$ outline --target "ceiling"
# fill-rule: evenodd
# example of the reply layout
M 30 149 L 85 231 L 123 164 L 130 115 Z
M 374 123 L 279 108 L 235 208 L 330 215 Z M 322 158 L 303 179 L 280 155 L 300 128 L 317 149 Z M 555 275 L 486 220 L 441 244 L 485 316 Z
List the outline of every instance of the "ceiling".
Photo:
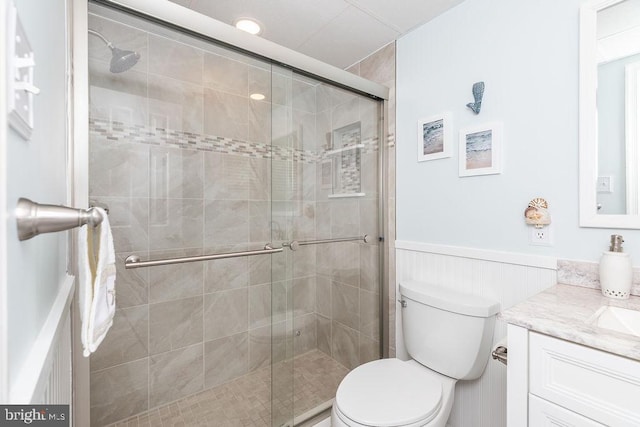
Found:
M 416 27 L 430 20 L 465 0 L 170 0 L 230 25 L 239 17 L 250 17 L 261 23 L 263 27 L 261 37 L 343 69 L 352 65 Z

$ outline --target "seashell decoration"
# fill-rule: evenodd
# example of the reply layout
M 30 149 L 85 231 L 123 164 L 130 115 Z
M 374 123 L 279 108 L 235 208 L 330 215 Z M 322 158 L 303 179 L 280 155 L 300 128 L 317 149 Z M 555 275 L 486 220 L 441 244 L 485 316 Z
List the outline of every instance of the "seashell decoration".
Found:
M 546 200 L 542 198 L 535 198 L 530 201 L 527 208 L 525 209 L 524 214 L 526 224 L 532 225 L 537 228 L 541 228 L 551 223 L 551 219 L 550 215 L 548 211 L 548 204 Z

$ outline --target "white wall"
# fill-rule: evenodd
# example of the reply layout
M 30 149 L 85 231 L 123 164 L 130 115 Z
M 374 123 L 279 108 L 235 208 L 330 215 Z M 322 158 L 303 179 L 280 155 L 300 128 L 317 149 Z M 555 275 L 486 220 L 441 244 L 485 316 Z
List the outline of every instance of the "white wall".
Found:
M 506 0 L 467 0 L 462 4 L 403 37 L 397 42 L 397 223 L 398 239 L 595 261 L 607 247 L 609 235 L 615 232 L 624 235 L 627 249 L 635 260 L 635 265 L 640 265 L 640 231 L 579 228 L 578 206 L 578 51 L 579 7 L 584 0 L 541 0 L 530 2 Z M 504 172 L 500 175 L 458 178 L 457 135 L 459 129 L 490 121 L 502 121 L 504 125 Z M 448 110 L 452 112 L 456 146 L 453 158 L 420 163 L 416 161 L 416 123 L 418 119 Z M 523 220 L 523 211 L 533 197 L 545 197 L 550 204 L 555 242 L 553 248 L 528 245 L 528 229 Z M 477 117 L 464 105 L 472 100 L 471 87 L 475 81 L 485 81 L 486 87 L 482 111 Z
M 67 204 L 65 166 L 67 152 L 66 127 L 67 122 L 65 102 L 66 94 L 66 53 L 65 30 L 67 24 L 65 14 L 65 1 L 17 0 L 15 4 L 34 52 L 36 64 L 34 83 L 42 91 L 35 99 L 35 127 L 30 140 L 26 141 L 12 129 L 8 129 L 7 140 L 7 234 L 7 312 L 9 360 L 9 381 L 13 386 L 45 322 L 66 275 L 66 232 L 38 236 L 25 242 L 18 242 L 15 220 L 13 213 L 18 197 L 26 197 L 40 203 Z

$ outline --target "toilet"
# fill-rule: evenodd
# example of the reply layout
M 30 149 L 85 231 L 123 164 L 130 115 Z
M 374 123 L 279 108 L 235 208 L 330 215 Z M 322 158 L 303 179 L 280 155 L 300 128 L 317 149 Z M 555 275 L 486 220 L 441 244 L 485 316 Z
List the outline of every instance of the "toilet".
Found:
M 408 281 L 400 284 L 402 312 L 402 328 L 405 345 L 411 360 L 405 361 L 396 358 L 376 360 L 357 367 L 346 376 L 338 387 L 331 415 L 332 427 L 445 427 L 453 404 L 455 385 L 458 380 L 471 380 L 479 378 L 486 366 L 492 343 L 495 318 L 500 308 L 499 303 L 483 297 L 461 293 L 420 282 Z

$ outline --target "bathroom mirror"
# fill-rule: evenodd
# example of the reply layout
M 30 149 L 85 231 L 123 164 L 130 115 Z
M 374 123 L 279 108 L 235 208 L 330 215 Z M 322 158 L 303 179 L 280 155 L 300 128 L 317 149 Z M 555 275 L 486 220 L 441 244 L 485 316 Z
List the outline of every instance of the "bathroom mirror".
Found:
M 581 7 L 580 28 L 580 225 L 585 227 L 628 228 L 640 229 L 640 130 L 640 0 L 594 0 Z

